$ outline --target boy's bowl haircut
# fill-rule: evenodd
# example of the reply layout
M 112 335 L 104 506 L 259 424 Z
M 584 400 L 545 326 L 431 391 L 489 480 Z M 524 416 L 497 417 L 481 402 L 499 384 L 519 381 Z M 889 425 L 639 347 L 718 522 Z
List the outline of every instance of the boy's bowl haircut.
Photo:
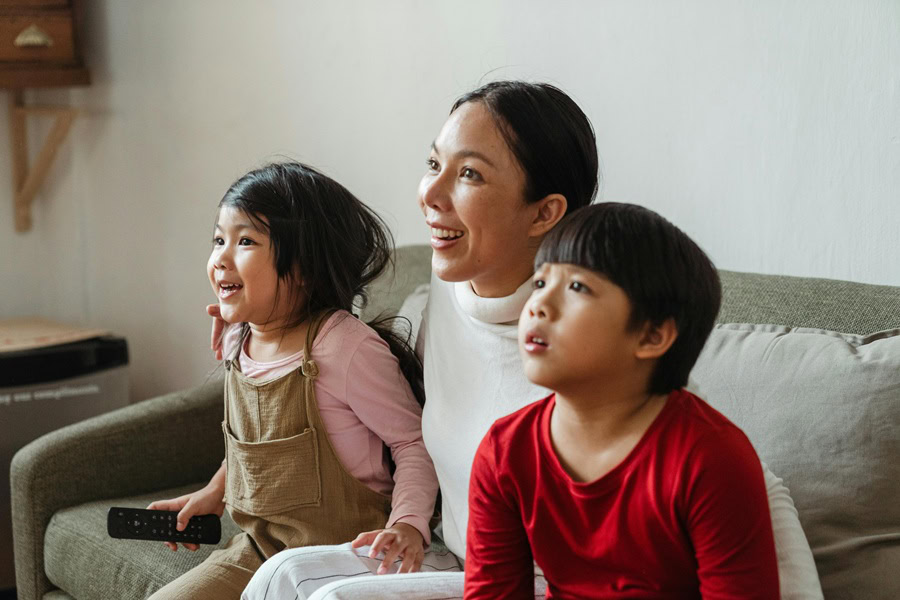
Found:
M 630 328 L 638 327 L 647 322 L 657 326 L 671 317 L 679 334 L 670 349 L 659 359 L 650 379 L 648 393 L 663 394 L 685 386 L 690 372 L 712 329 L 721 303 L 721 286 L 716 268 L 700 247 L 676 226 L 655 212 L 637 205 L 620 203 L 599 203 L 579 209 L 566 216 L 544 239 L 535 258 L 535 269 L 548 262 L 571 264 L 597 272 L 624 290 L 631 304 Z

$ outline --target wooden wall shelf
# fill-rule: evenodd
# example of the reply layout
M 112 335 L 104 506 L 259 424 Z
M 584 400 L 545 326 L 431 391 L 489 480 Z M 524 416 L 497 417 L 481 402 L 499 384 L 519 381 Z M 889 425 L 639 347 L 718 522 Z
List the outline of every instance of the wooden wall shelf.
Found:
M 24 89 L 81 86 L 90 84 L 89 73 L 82 62 L 78 32 L 80 19 L 78 0 L 0 0 L 0 88 L 10 89 L 9 117 L 13 166 L 14 210 L 16 231 L 23 232 L 31 229 L 31 204 L 48 173 L 59 148 L 67 136 L 76 115 L 75 109 L 58 106 L 25 106 Z M 30 168 L 27 138 L 27 120 L 29 116 L 54 117 L 54 124 Z

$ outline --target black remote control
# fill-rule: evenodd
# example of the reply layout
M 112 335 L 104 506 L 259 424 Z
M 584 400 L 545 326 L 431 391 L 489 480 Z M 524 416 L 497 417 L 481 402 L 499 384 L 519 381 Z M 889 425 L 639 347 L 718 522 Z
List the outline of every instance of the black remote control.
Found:
M 182 532 L 176 529 L 177 511 L 154 510 L 118 507 L 111 507 L 108 512 L 107 525 L 108 534 L 113 538 L 176 542 L 200 544 L 217 544 L 221 538 L 221 525 L 219 517 L 212 514 L 195 516 L 190 519 L 186 528 Z

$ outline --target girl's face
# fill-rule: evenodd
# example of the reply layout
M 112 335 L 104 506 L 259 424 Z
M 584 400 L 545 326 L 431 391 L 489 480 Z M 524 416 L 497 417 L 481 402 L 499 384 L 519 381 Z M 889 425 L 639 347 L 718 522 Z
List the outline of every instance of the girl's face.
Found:
M 431 234 L 431 245 L 433 249 L 432 267 L 437 276 L 446 281 L 471 281 L 474 291 L 483 297 L 501 297 L 512 293 L 531 275 L 533 258 L 540 239 L 532 237 L 531 228 L 539 209 L 539 203 L 527 204 L 524 195 L 526 176 L 497 127 L 492 116 L 481 102 L 467 102 L 452 113 L 433 142 L 428 161 L 428 169 L 419 185 L 418 200 Z
M 219 212 L 213 240 L 213 248 L 207 264 L 208 275 L 214 292 L 218 298 L 222 317 L 228 323 L 246 322 L 261 329 L 268 329 L 279 326 L 290 316 L 290 303 L 285 289 L 277 295 L 279 279 L 275 267 L 274 254 L 268 234 L 260 229 L 243 211 L 231 206 L 222 206 Z

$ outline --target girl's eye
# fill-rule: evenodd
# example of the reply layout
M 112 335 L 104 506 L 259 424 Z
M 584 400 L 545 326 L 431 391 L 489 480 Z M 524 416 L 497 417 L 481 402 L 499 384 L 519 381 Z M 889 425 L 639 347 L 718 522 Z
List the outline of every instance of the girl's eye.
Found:
M 256 243 L 254 241 L 250 239 L 245 237 L 246 238 L 241 238 L 239 242 L 239 245 L 246 246 L 251 245 Z
M 217 236 L 213 238 L 213 245 L 222 245 L 225 243 L 224 242 L 223 238 Z
M 463 169 L 461 174 L 463 178 L 474 180 L 480 180 L 481 176 L 478 172 L 471 168 L 467 167 Z
M 535 279 L 533 282 L 533 286 L 535 289 L 539 289 L 544 287 L 545 286 L 545 282 L 543 280 L 539 279 Z
M 590 291 L 589 288 L 582 283 L 577 281 L 573 281 L 569 286 L 573 291 L 580 292 L 586 292 Z
M 427 159 L 426 164 L 431 171 L 435 171 L 439 170 L 439 166 L 436 160 L 432 158 L 428 158 L 430 159 Z

